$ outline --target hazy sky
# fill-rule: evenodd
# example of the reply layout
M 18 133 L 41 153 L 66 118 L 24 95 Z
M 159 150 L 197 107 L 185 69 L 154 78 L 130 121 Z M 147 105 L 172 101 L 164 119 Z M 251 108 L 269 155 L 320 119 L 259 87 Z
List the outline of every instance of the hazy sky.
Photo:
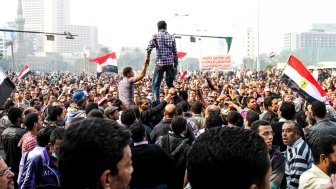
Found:
M 133 46 L 146 47 L 151 36 L 156 30 L 156 23 L 160 20 L 166 20 L 169 33 L 178 33 L 229 36 L 239 29 L 243 27 L 249 26 L 257 28 L 258 0 L 168 0 L 164 1 L 160 0 L 71 0 L 71 24 L 98 26 L 98 43 L 108 46 L 113 50 L 118 51 L 123 46 Z M 283 46 L 283 34 L 292 31 L 304 31 L 311 28 L 312 23 L 336 23 L 335 7 L 336 1 L 332 0 L 260 0 L 260 17 L 259 21 L 260 29 L 260 52 L 279 52 Z M 16 15 L 17 0 L 0 0 L 2 8 L 0 12 L 0 26 L 9 21 L 13 21 Z M 190 44 L 187 40 L 182 42 L 182 50 L 186 51 L 183 46 L 190 48 L 195 47 L 196 49 L 196 44 Z M 175 17 L 174 13 L 183 14 L 190 15 L 186 17 Z M 201 30 L 201 33 L 197 32 L 197 28 Z M 209 47 L 202 46 L 202 50 Z

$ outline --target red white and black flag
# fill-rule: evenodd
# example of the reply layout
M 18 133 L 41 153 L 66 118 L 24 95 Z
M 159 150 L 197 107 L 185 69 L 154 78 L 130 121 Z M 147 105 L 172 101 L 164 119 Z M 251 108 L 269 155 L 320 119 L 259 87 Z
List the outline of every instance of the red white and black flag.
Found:
M 100 72 L 109 72 L 118 73 L 118 69 L 116 55 L 115 51 L 100 57 L 98 57 L 94 59 L 91 59 L 88 61 L 93 62 L 98 64 L 98 68 L 100 66 L 102 67 L 102 71 Z
M 20 79 L 24 79 L 27 75 L 28 77 L 28 74 L 32 73 L 31 72 L 28 66 L 26 65 L 25 65 L 18 75 L 19 80 Z
M 324 102 L 326 99 L 326 93 L 312 75 L 300 61 L 292 55 L 291 55 L 285 68 L 281 77 L 281 81 L 288 85 L 290 88 L 296 91 L 306 100 L 311 103 L 315 101 L 319 101 Z
M 7 100 L 10 96 L 12 92 L 15 88 L 15 86 L 12 82 L 3 71 L 0 67 L 0 106 L 2 106 Z

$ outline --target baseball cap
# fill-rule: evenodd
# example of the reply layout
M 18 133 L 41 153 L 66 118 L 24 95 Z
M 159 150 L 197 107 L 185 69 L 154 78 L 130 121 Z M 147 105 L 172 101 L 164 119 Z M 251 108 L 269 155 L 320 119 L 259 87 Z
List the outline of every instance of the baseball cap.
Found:
M 76 91 L 72 97 L 72 101 L 76 103 L 82 102 L 81 101 L 86 99 L 87 97 L 87 92 L 84 90 L 80 89 Z
M 113 113 L 117 110 L 118 110 L 118 107 L 112 106 L 108 107 L 104 110 L 105 117 L 106 116 L 107 116 Z

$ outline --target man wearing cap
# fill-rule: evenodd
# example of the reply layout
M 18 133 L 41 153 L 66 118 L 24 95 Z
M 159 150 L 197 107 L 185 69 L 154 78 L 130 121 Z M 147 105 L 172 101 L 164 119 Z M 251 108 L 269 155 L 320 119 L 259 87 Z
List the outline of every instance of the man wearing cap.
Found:
M 108 107 L 104 110 L 104 112 L 105 116 L 109 119 L 116 121 L 119 120 L 119 114 L 120 116 L 118 109 L 118 107 L 112 106 Z
M 152 37 L 147 48 L 147 51 L 151 52 L 152 48 L 156 48 L 156 66 L 154 72 L 152 88 L 154 95 L 155 101 L 159 103 L 160 95 L 160 87 L 164 72 L 166 76 L 166 84 L 169 88 L 173 87 L 174 74 L 176 74 L 178 63 L 178 57 L 176 47 L 176 43 L 174 37 L 167 32 L 167 25 L 165 21 L 159 21 L 157 25 L 158 28 L 158 32 L 152 36 Z
M 73 119 L 76 118 L 81 117 L 85 117 L 85 107 L 87 103 L 87 92 L 84 90 L 77 90 L 72 97 L 72 103 L 68 109 L 67 111 L 67 115 L 65 117 L 65 125 L 68 126 Z

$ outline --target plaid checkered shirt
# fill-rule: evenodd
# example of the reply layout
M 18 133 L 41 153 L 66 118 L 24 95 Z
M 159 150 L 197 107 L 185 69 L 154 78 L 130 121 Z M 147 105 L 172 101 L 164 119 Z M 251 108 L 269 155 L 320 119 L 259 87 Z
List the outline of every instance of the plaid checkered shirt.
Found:
M 155 34 L 152 37 L 147 48 L 147 50 L 151 50 L 156 47 L 156 64 L 159 66 L 172 65 L 176 68 L 177 68 L 178 62 L 178 57 L 176 49 L 176 43 L 174 37 L 168 33 L 165 29 L 161 29 Z

